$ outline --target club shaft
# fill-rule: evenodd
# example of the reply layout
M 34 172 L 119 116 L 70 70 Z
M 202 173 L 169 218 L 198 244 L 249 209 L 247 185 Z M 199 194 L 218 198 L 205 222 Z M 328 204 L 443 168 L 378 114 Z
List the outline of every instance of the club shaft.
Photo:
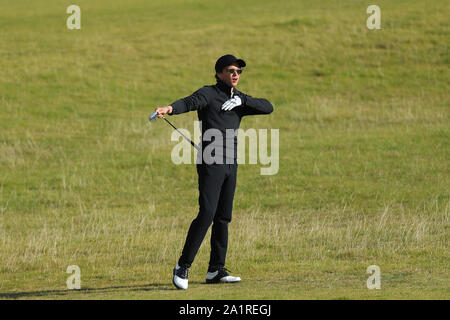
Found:
M 187 137 L 179 130 L 169 121 L 164 117 L 162 118 L 171 126 L 182 136 L 194 147 L 199 151 L 200 151 L 200 148 L 191 140 Z

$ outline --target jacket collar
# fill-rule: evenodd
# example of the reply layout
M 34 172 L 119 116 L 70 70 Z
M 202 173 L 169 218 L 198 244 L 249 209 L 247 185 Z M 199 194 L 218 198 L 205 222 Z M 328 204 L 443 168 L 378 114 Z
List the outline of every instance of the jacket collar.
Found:
M 222 79 L 217 78 L 217 82 L 216 85 L 220 90 L 224 92 L 228 95 L 230 95 L 232 87 L 227 84 L 221 80 Z M 236 93 L 236 88 L 235 89 L 234 87 L 233 92 Z

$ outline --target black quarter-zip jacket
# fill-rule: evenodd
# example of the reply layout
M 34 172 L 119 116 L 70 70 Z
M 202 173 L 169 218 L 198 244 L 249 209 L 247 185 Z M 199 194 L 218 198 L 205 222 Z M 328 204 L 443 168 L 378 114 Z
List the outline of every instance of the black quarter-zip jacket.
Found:
M 234 129 L 235 131 L 239 128 L 242 117 L 250 115 L 254 115 L 269 114 L 273 112 L 273 106 L 268 100 L 261 98 L 254 98 L 239 91 L 235 88 L 231 91 L 232 88 L 224 82 L 218 79 L 216 85 L 205 86 L 199 89 L 189 96 L 178 100 L 170 104 L 173 108 L 171 115 L 175 115 L 185 113 L 191 111 L 197 111 L 199 121 L 201 121 L 202 141 L 202 152 L 206 146 L 215 141 L 203 141 L 203 137 L 207 129 L 218 129 L 222 134 L 224 140 L 216 147 L 216 151 L 222 154 L 227 162 L 237 159 L 237 135 L 234 135 L 232 143 L 227 142 L 226 129 Z M 227 111 L 221 110 L 222 106 L 226 101 L 238 95 L 243 103 L 239 106 Z M 225 148 L 230 145 L 234 146 L 233 150 L 226 150 Z

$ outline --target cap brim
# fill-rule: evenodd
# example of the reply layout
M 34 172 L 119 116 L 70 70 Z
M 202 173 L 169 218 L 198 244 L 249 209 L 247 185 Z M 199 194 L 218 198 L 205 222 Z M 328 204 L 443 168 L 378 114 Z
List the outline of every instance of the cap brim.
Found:
M 236 62 L 240 67 L 245 67 L 246 65 L 245 61 L 241 59 L 237 59 Z

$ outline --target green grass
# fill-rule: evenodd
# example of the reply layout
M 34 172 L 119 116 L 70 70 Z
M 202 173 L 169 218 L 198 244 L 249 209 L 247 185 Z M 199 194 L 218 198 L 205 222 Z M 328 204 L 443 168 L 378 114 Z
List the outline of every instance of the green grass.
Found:
M 44 0 L 31 5 L 25 1 L 3 0 L 0 19 L 0 299 L 422 299 L 446 299 L 450 298 L 449 259 L 449 114 L 449 4 L 445 1 L 380 1 L 382 30 L 371 31 L 366 28 L 368 2 L 361 1 L 192 1 L 78 1 L 82 14 L 81 30 L 66 30 L 68 1 Z M 194 165 L 171 164 L 171 128 L 163 123 L 149 124 L 147 118 L 156 106 L 166 105 L 213 81 L 213 64 L 223 53 L 232 53 L 248 61 L 239 88 L 252 96 L 268 98 L 275 106 L 274 114 L 244 119 L 241 128 L 274 128 L 280 131 L 280 170 L 275 176 L 260 176 L 260 165 L 239 165 L 227 266 L 244 280 L 239 285 L 203 285 L 209 254 L 209 233 L 190 271 L 190 288 L 186 293 L 173 289 L 170 276 L 181 250 L 189 224 L 197 212 L 197 178 Z M 81 268 L 82 291 L 66 290 L 66 267 L 75 264 Z M 375 264 L 381 268 L 381 290 L 366 289 L 366 267 Z M 175 125 L 192 131 L 196 113 L 174 117 Z

